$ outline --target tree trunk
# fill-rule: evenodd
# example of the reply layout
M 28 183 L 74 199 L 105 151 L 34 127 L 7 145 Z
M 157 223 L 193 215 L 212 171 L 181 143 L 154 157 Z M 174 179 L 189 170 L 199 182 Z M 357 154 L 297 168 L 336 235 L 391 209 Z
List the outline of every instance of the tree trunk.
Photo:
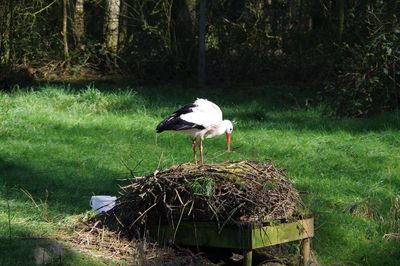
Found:
M 7 8 L 4 8 L 2 15 L 4 19 L 0 25 L 0 26 L 4 26 L 4 29 L 1 29 L 0 34 L 0 63 L 3 63 L 7 65 L 11 64 L 12 59 L 11 58 L 11 54 L 13 43 L 12 45 L 13 39 L 13 31 L 12 31 L 14 8 L 14 2 L 15 1 L 11 0 L 8 3 Z
M 75 43 L 77 48 L 83 50 L 82 41 L 84 37 L 85 31 L 84 12 L 84 0 L 76 0 L 74 15 L 74 27 Z
M 197 44 L 196 40 L 198 28 L 195 28 L 196 22 L 192 20 L 196 18 L 196 0 L 170 0 L 171 5 L 170 43 L 171 51 L 171 55 L 175 66 L 179 66 L 179 68 L 184 69 L 185 75 L 194 75 L 196 78 L 197 60 Z
M 107 0 L 107 2 L 106 23 L 105 21 L 106 29 L 105 44 L 107 49 L 113 54 L 117 54 L 118 50 L 118 46 L 119 26 L 120 2 L 120 0 Z
M 118 43 L 118 47 L 119 51 L 125 50 L 124 49 L 127 44 L 128 38 L 128 10 L 128 5 L 127 0 L 120 0 L 120 6 L 121 4 L 120 11 L 120 17 Z
M 200 1 L 199 6 L 199 36 L 198 40 L 199 44 L 199 48 L 198 69 L 198 83 L 200 87 L 201 87 L 205 85 L 206 76 L 205 61 L 205 45 L 206 23 L 206 0 L 198 0 Z
M 69 57 L 68 38 L 68 34 L 67 30 L 68 16 L 67 10 L 68 0 L 63 0 L 63 29 L 62 31 L 63 35 L 64 53 L 64 59 L 66 63 L 67 68 L 68 66 L 69 61 Z
M 195 37 L 196 27 L 196 0 L 186 0 L 186 5 L 190 16 L 192 28 L 192 33 Z
M 338 18 L 337 38 L 337 39 L 340 43 L 341 42 L 344 29 L 345 10 L 345 0 L 337 0 Z
M 272 10 L 270 18 L 271 17 L 270 21 L 271 27 L 271 35 L 275 37 L 276 36 L 278 35 L 278 23 L 277 10 L 278 6 L 277 4 L 277 0 L 270 1 L 271 5 L 268 7 Z

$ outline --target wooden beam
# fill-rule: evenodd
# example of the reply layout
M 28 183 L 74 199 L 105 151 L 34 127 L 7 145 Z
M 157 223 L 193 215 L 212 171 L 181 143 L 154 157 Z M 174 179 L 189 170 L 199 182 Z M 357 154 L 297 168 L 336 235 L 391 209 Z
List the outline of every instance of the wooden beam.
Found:
M 302 220 L 290 223 L 284 223 L 277 225 L 267 226 L 260 228 L 256 228 L 252 230 L 252 234 L 251 238 L 252 240 L 252 244 L 251 248 L 254 249 L 288 242 L 313 237 L 314 233 L 313 218 Z
M 215 223 L 205 222 L 182 222 L 179 226 L 177 230 L 167 226 L 163 226 L 151 232 L 154 235 L 153 239 L 161 243 L 173 243 L 181 245 L 196 246 L 202 246 L 228 248 L 241 249 L 246 251 L 293 241 L 311 238 L 314 234 L 313 218 L 310 218 L 289 223 L 285 223 L 261 227 L 256 224 L 234 225 L 228 225 L 221 229 Z
M 159 228 L 159 232 L 153 232 L 156 236 L 155 240 L 161 243 L 174 243 L 179 245 L 198 246 L 216 247 L 249 250 L 251 246 L 250 236 L 251 228 L 250 226 L 245 226 L 241 227 L 237 226 L 225 226 L 221 231 L 215 223 L 201 222 L 194 223 L 188 222 L 182 222 L 179 226 L 177 231 L 167 226 L 163 226 Z

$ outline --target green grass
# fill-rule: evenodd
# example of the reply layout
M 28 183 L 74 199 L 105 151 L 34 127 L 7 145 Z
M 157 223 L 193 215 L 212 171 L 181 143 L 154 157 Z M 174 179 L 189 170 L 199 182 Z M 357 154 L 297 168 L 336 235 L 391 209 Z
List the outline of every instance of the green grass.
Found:
M 30 265 L 32 251 L 37 244 L 20 238 L 56 236 L 70 216 L 83 213 L 89 208 L 88 202 L 92 194 L 117 194 L 118 188 L 115 179 L 128 176 L 125 164 L 132 168 L 141 162 L 134 172 L 139 176 L 155 170 L 159 163 L 162 168 L 192 160 L 191 140 L 183 135 L 166 132 L 156 138 L 155 127 L 160 120 L 180 106 L 198 97 L 206 97 L 222 106 L 226 118 L 233 119 L 235 127 L 232 137 L 232 153 L 222 153 L 226 148 L 225 138 L 221 137 L 205 140 L 205 162 L 219 162 L 227 160 L 271 160 L 287 171 L 288 176 L 300 191 L 307 206 L 316 216 L 316 235 L 312 243 L 321 265 L 397 265 L 400 258 L 400 241 L 382 239 L 386 233 L 400 232 L 400 211 L 393 202 L 399 196 L 400 180 L 400 121 L 398 113 L 388 113 L 366 119 L 336 119 L 325 117 L 321 108 L 304 108 L 306 97 L 299 89 L 276 86 L 198 90 L 168 86 L 162 87 L 128 87 L 124 84 L 103 83 L 97 86 L 71 85 L 44 85 L 33 88 L 22 88 L 9 94 L 0 93 L 0 265 Z M 68 250 L 64 262 L 68 265 L 105 265 L 111 262 Z M 8 204 L 10 205 L 12 239 L 9 243 Z

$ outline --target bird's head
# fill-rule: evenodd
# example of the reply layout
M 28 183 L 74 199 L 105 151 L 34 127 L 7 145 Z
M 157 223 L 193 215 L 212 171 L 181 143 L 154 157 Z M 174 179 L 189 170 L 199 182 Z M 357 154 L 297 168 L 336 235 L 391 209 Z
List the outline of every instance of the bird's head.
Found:
M 233 125 L 231 121 L 229 120 L 223 120 L 222 123 L 224 130 L 225 128 L 226 139 L 227 137 L 228 152 L 230 152 L 230 148 L 231 134 L 233 130 Z

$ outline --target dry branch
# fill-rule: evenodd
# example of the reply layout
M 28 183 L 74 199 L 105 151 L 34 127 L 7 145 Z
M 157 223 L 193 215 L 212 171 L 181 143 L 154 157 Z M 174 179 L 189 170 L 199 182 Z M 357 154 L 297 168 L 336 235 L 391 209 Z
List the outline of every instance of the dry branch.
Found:
M 141 228 L 156 227 L 160 224 L 169 224 L 174 228 L 184 221 L 210 221 L 215 222 L 221 227 L 226 224 L 251 222 L 264 223 L 283 219 L 287 220 L 296 219 L 301 216 L 303 207 L 298 192 L 286 178 L 283 171 L 276 168 L 271 162 L 263 163 L 251 161 L 238 161 L 219 164 L 206 165 L 198 167 L 192 164 L 183 164 L 139 178 L 130 179 L 128 184 L 121 185 L 122 195 L 117 201 L 116 206 L 110 211 L 96 218 L 109 228 L 122 232 L 125 236 L 136 237 Z

